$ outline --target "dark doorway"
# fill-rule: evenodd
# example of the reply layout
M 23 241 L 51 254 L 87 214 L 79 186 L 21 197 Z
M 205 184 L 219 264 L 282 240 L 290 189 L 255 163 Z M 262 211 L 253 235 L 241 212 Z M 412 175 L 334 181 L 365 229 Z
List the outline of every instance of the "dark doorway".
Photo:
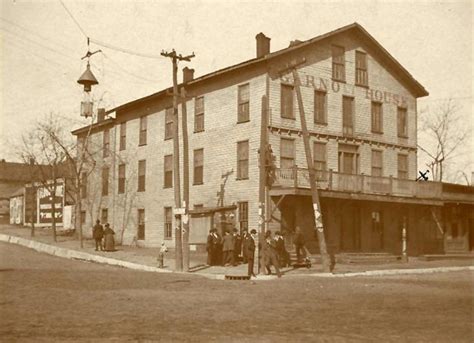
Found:
M 374 252 L 378 252 L 384 250 L 384 234 L 383 215 L 383 211 L 372 211 L 371 216 L 371 231 L 370 250 Z
M 360 207 L 355 204 L 348 204 L 343 206 L 341 220 L 341 225 L 340 246 L 342 251 L 347 252 L 359 252 L 361 248 L 360 239 Z
M 468 222 L 469 228 L 469 247 L 470 251 L 474 251 L 474 219 L 470 218 L 469 218 Z

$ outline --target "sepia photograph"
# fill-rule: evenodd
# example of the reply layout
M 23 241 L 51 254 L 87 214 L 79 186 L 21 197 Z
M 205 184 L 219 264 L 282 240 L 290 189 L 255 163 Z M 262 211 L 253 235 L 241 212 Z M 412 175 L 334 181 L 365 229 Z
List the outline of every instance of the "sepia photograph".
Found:
M 474 342 L 474 141 L 473 2 L 469 0 L 228 0 L 0 0 L 0 342 Z

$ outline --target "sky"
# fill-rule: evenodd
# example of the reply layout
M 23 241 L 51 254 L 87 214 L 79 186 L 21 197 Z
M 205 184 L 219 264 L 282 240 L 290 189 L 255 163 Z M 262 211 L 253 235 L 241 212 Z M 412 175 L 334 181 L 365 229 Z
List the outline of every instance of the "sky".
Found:
M 82 88 L 76 81 L 85 69 L 85 60 L 81 60 L 88 50 L 86 36 L 91 38 L 90 51 L 103 50 L 91 57 L 92 70 L 100 84 L 93 89 L 93 97 L 108 109 L 158 91 L 172 85 L 171 60 L 159 56 L 162 50 L 175 49 L 184 55 L 194 52 L 196 56 L 190 63 L 181 63 L 180 69 L 186 65 L 194 69 L 196 77 L 255 57 L 255 35 L 261 31 L 271 39 L 271 52 L 287 47 L 290 41 L 296 39 L 305 40 L 357 21 L 402 64 L 429 92 L 429 96 L 418 100 L 418 110 L 431 110 L 447 99 L 452 98 L 459 106 L 460 115 L 473 131 L 473 18 L 472 1 L 258 1 L 251 2 L 231 1 L 108 1 L 58 0 L 38 1 L 2 0 L 0 15 L 1 72 L 0 125 L 0 157 L 12 161 L 17 160 L 13 147 L 36 121 L 51 113 L 74 120 L 71 129 L 84 125 L 79 115 L 79 105 L 83 95 Z M 473 154 L 474 140 L 472 132 L 467 145 L 451 167 L 453 173 L 463 169 L 469 176 L 474 169 Z

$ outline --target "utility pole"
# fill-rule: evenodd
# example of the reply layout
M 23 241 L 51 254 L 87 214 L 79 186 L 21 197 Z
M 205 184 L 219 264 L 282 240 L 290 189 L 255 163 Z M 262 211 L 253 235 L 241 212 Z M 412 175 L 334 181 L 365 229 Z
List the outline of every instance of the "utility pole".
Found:
M 190 221 L 189 214 L 189 147 L 187 125 L 186 91 L 184 87 L 181 88 L 182 108 L 182 120 L 183 142 L 183 197 L 184 199 L 183 206 L 185 210 L 185 214 L 183 220 L 183 235 L 182 239 L 183 255 L 183 263 L 184 271 L 189 271 L 189 219 Z
M 261 102 L 261 129 L 260 136 L 259 159 L 259 199 L 258 197 L 259 205 L 258 210 L 259 218 L 258 222 L 259 234 L 259 241 L 263 243 L 265 235 L 265 215 L 266 217 L 265 208 L 267 177 L 266 155 L 267 145 L 267 96 L 263 95 Z M 262 251 L 258 248 L 257 261 L 261 262 L 258 264 L 258 273 L 264 273 L 265 269 L 264 263 L 261 255 Z
M 304 58 L 300 61 L 292 62 L 277 72 L 281 75 L 291 70 L 297 97 L 299 111 L 302 130 L 302 134 L 309 175 L 309 178 L 311 189 L 314 217 L 323 269 L 324 272 L 331 272 L 331 262 L 327 250 L 322 219 L 321 205 L 317 188 L 315 171 L 314 167 L 313 158 L 311 152 L 309 134 L 307 128 L 302 96 L 300 87 L 301 83 L 296 67 L 306 62 Z
M 180 184 L 179 161 L 179 133 L 178 100 L 179 95 L 178 90 L 177 76 L 178 68 L 178 61 L 190 61 L 194 54 L 187 56 L 178 55 L 174 49 L 170 52 L 161 51 L 161 55 L 172 59 L 173 85 L 173 165 L 173 183 L 175 203 L 175 271 L 183 271 L 182 239 L 181 222 L 181 197 Z

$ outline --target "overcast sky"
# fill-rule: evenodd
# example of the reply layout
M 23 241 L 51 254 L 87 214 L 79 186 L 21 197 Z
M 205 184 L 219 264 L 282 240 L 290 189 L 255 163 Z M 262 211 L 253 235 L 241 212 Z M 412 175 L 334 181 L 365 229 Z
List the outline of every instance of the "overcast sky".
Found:
M 81 59 L 87 51 L 86 37 L 82 31 L 93 40 L 142 55 L 159 55 L 161 51 L 173 48 L 184 55 L 195 51 L 196 57 L 188 65 L 196 70 L 195 77 L 255 57 L 255 35 L 261 31 L 271 38 L 271 52 L 287 47 L 290 41 L 296 39 L 305 40 L 357 21 L 388 50 L 429 92 L 430 96 L 419 100 L 419 109 L 435 106 L 445 99 L 452 97 L 459 103 L 467 124 L 473 126 L 472 13 L 472 1 L 400 1 L 396 2 L 376 1 L 264 1 L 248 3 L 233 1 L 222 3 L 207 1 L 166 2 L 162 1 L 62 1 L 79 25 L 72 19 L 59 0 L 41 1 L 2 0 L 0 17 L 1 39 L 1 76 L 0 158 L 15 159 L 10 147 L 38 119 L 51 112 L 79 119 L 79 105 L 82 95 L 81 88 L 76 82 L 86 66 Z M 151 94 L 171 85 L 171 68 L 169 58 L 147 58 L 92 44 L 91 51 L 103 49 L 91 58 L 93 71 L 100 83 L 94 90 L 94 98 L 102 98 L 102 105 L 109 109 L 134 99 Z M 468 160 L 465 155 L 459 163 L 462 169 Z

